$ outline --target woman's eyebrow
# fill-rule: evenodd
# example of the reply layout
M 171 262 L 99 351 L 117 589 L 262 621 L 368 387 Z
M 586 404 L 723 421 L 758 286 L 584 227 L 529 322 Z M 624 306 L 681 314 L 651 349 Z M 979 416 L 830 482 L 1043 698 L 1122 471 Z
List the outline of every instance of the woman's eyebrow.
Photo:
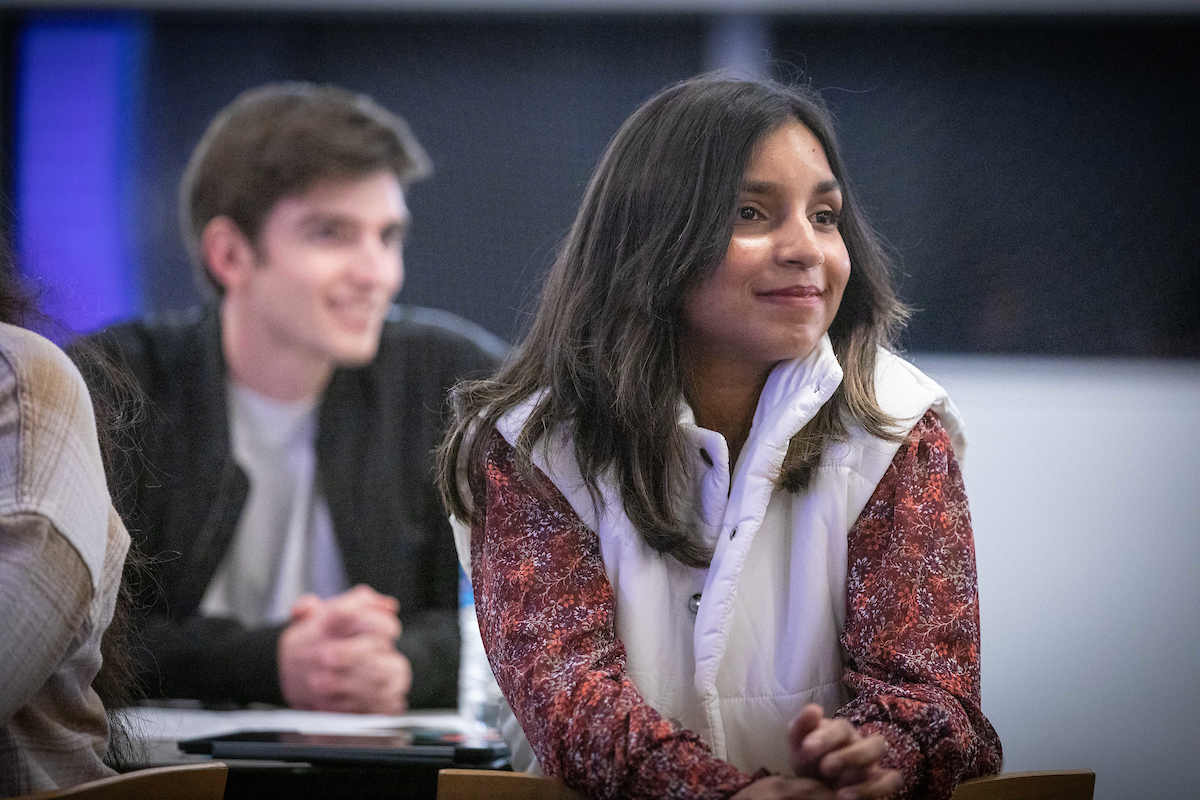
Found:
M 742 186 L 742 192 L 748 194 L 769 194 L 777 190 L 777 184 L 770 181 L 749 180 L 744 182 Z M 814 194 L 827 194 L 841 191 L 840 183 L 834 179 L 819 182 L 814 189 Z
M 764 181 L 748 180 L 743 183 L 742 188 L 742 192 L 748 194 L 770 194 L 776 190 L 776 184 L 769 181 Z

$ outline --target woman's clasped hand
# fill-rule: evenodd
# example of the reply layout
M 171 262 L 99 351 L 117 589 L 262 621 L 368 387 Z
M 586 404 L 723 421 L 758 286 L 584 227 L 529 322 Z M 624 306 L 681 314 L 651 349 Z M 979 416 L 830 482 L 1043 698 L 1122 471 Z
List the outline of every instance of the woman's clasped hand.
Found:
M 900 771 L 884 768 L 880 763 L 887 752 L 887 741 L 879 734 L 864 736 L 847 720 L 826 718 L 820 705 L 808 704 L 789 726 L 788 741 L 795 777 L 771 776 L 756 781 L 735 795 L 733 800 L 870 800 L 887 797 L 901 789 L 903 782 Z

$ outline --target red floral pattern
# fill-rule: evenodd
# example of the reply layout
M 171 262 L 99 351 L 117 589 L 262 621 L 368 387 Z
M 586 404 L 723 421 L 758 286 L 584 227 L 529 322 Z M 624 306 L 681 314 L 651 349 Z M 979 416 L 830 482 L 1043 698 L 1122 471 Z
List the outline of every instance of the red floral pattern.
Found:
M 487 497 L 474 499 L 485 511 L 484 524 L 473 529 L 471 540 L 472 580 L 482 638 L 496 679 L 545 772 L 598 798 L 727 798 L 751 782 L 753 777 L 714 757 L 697 735 L 664 718 L 646 703 L 625 673 L 625 651 L 615 632 L 615 599 L 604 570 L 598 537 L 580 521 L 564 497 L 545 479 L 535 488 L 520 478 L 512 461 L 512 449 L 495 433 L 486 464 Z
M 605 574 L 598 537 L 579 520 L 564 497 L 544 478 L 532 486 L 516 472 L 512 449 L 495 433 L 486 459 L 486 495 L 474 499 L 486 511 L 471 535 L 472 577 L 481 632 L 491 666 L 544 771 L 596 798 L 729 798 L 755 778 L 714 757 L 697 735 L 662 717 L 644 701 L 625 673 L 625 651 L 615 632 L 615 599 Z M 944 431 L 934 415 L 928 413 L 905 441 L 849 536 L 847 624 L 842 639 L 851 657 L 843 679 L 857 697 L 839 712 L 866 732 L 881 732 L 891 745 L 887 762 L 905 773 L 904 797 L 948 798 L 959 780 L 999 769 L 1001 744 L 979 709 L 978 605 L 971 529 L 961 477 Z
M 838 712 L 866 733 L 881 733 L 890 743 L 887 765 L 900 769 L 906 781 L 901 797 L 950 798 L 959 780 L 999 771 L 1003 754 L 998 736 L 980 710 L 979 623 L 977 581 L 971 523 L 961 472 L 947 435 L 933 412 L 927 413 L 904 442 L 848 536 L 847 620 L 841 641 L 851 657 L 842 678 L 856 697 Z

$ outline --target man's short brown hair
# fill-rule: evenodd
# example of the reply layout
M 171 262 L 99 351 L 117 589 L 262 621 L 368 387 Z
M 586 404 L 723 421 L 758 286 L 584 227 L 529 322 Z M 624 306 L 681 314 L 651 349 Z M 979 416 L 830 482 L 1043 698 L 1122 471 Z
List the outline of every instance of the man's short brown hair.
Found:
M 251 242 L 256 242 L 262 226 L 274 205 L 283 197 L 303 193 L 321 180 L 363 177 L 382 170 L 392 171 L 403 187 L 431 173 L 430 159 L 404 121 L 366 96 L 329 85 L 291 82 L 263 86 L 244 92 L 214 118 L 196 148 L 183 175 L 180 192 L 180 216 L 185 242 L 203 280 L 221 296 L 224 287 L 212 276 L 200 250 L 200 237 L 207 223 L 217 216 L 228 216 Z

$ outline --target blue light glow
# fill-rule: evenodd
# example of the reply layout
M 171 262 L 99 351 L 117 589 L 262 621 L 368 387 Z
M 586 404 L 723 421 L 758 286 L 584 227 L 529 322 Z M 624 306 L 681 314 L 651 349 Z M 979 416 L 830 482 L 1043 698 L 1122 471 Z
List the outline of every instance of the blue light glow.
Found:
M 44 290 L 43 311 L 73 330 L 85 332 L 141 311 L 142 304 L 137 253 L 136 168 L 138 116 L 147 25 L 137 16 L 75 16 L 46 14 L 32 17 L 22 29 L 19 40 L 15 130 L 16 145 L 15 196 L 17 231 L 16 242 L 22 272 Z

